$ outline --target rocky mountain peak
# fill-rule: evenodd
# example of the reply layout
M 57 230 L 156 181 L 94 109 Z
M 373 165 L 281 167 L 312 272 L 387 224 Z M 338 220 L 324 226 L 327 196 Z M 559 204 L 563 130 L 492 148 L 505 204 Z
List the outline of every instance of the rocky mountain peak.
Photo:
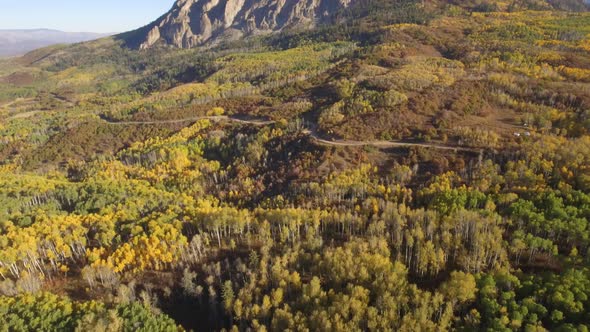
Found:
M 235 39 L 245 35 L 251 35 L 279 31 L 286 28 L 302 26 L 306 27 L 315 25 L 319 21 L 325 19 L 338 10 L 347 7 L 352 0 L 177 0 L 171 10 L 145 29 L 140 37 L 139 48 L 146 49 L 160 43 L 182 48 L 190 48 L 220 39 L 222 37 Z

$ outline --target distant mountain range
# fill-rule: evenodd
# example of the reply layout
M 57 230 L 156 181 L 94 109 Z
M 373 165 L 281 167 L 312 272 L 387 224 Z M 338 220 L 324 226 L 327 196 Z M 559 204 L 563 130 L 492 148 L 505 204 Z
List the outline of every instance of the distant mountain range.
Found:
M 0 29 L 0 57 L 12 56 L 24 54 L 35 49 L 55 44 L 70 43 L 76 43 L 100 38 L 111 34 L 107 34 L 80 32 L 65 32 L 56 30 L 44 29 L 18 30 L 6 30 Z

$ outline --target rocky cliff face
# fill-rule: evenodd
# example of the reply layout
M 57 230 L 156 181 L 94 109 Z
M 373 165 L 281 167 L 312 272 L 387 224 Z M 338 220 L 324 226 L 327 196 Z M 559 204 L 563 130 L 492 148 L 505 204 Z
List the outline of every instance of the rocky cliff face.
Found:
M 139 45 L 141 49 L 149 48 L 160 42 L 182 48 L 189 48 L 203 44 L 223 36 L 234 38 L 247 35 L 277 31 L 290 27 L 303 26 L 312 26 L 319 21 L 325 19 L 338 10 L 348 6 L 352 0 L 178 0 L 170 11 L 144 30 Z

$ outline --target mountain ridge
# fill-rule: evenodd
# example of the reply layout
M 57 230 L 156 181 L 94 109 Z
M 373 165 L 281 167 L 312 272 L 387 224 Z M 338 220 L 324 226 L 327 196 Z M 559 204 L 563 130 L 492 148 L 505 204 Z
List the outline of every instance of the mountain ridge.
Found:
M 275 32 L 292 27 L 312 27 L 318 22 L 327 18 L 338 10 L 348 7 L 354 0 L 264 0 L 260 1 L 248 0 L 177 0 L 169 11 L 147 26 L 126 34 L 122 37 L 134 48 L 147 49 L 162 44 L 173 46 L 179 48 L 190 48 L 217 41 L 222 38 L 227 39 L 235 39 L 245 36 Z
M 119 35 L 126 43 L 128 47 L 136 49 L 148 49 L 161 45 L 179 48 L 191 48 L 208 44 L 212 45 L 222 41 L 230 41 L 249 36 L 273 33 L 292 28 L 313 28 L 319 24 L 328 22 L 343 9 L 349 9 L 354 5 L 367 5 L 373 1 L 352 0 L 191 0 L 175 0 L 171 9 L 151 23 L 141 28 Z M 590 0 L 550 0 L 537 2 L 527 0 L 509 5 L 508 11 L 518 9 L 547 10 L 554 9 L 568 11 L 585 11 L 589 9 Z M 506 6 L 487 1 L 451 1 L 447 4 L 478 10 L 497 10 Z M 428 3 L 422 2 L 421 6 L 434 6 L 441 5 L 441 1 L 432 1 Z

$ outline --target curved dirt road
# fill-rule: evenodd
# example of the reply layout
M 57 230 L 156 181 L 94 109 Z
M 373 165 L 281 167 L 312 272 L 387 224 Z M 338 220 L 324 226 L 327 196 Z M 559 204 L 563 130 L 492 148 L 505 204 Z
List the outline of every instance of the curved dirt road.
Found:
M 372 146 L 380 148 L 415 147 L 430 148 L 458 152 L 456 151 L 471 152 L 481 152 L 482 149 L 447 145 L 432 143 L 420 143 L 397 141 L 374 140 L 370 141 L 336 140 L 328 140 L 320 137 L 317 131 L 312 129 L 305 129 L 303 132 L 311 137 L 317 144 L 331 146 Z M 251 120 L 221 115 L 222 116 L 200 116 L 174 120 L 135 121 L 123 121 L 119 122 L 110 120 L 102 119 L 112 125 L 145 125 L 172 124 L 188 122 L 195 122 L 201 120 L 222 121 L 226 121 L 259 126 L 264 126 L 273 124 L 276 122 L 271 120 L 249 119 Z
M 200 120 L 223 121 L 227 121 L 246 124 L 258 125 L 263 126 L 269 125 L 275 123 L 275 121 L 269 121 L 257 119 L 251 120 L 240 119 L 238 118 L 226 116 L 220 115 L 222 116 L 200 116 L 188 118 L 171 120 L 164 120 L 142 121 L 115 121 L 104 119 L 103 120 L 112 125 L 146 125 L 169 124 L 173 124 L 189 122 L 195 122 Z

